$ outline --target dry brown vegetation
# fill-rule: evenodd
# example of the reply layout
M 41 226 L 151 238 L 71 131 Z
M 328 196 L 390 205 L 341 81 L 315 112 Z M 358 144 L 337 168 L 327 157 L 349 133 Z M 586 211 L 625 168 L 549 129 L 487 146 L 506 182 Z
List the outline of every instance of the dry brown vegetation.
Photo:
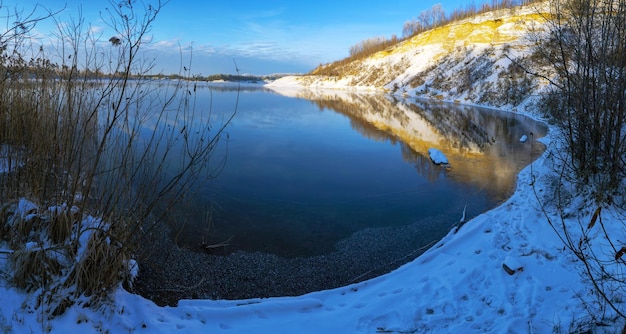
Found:
M 550 3 L 551 9 L 547 33 L 541 38 L 535 53 L 539 61 L 548 65 L 550 71 L 542 75 L 552 83 L 541 102 L 544 112 L 559 127 L 559 139 L 564 150 L 555 154 L 556 176 L 553 210 L 559 214 L 555 220 L 546 214 L 547 219 L 566 247 L 581 263 L 582 277 L 589 285 L 597 300 L 583 300 L 591 318 L 596 324 L 621 318 L 622 323 L 626 316 L 623 300 L 626 289 L 624 270 L 624 226 L 626 159 L 626 0 L 555 0 Z M 579 220 L 578 226 L 569 226 L 567 208 L 572 206 L 573 193 L 597 208 L 589 221 Z M 603 208 L 608 209 L 611 224 L 618 224 L 611 226 L 602 220 Z
M 354 62 L 365 59 L 371 55 L 384 50 L 398 43 L 399 40 L 395 35 L 390 38 L 382 37 L 375 37 L 364 40 L 350 47 L 350 56 L 341 60 L 328 64 L 319 66 L 310 73 L 312 75 L 339 76 L 345 75 L 346 68 L 349 68 L 349 65 Z
M 111 39 L 101 41 L 91 33 L 81 17 L 68 24 L 63 24 L 56 34 L 61 42 L 53 53 L 30 44 L 29 31 L 40 18 L 8 17 L 7 22 L 18 22 L 10 32 L 0 36 L 0 159 L 4 164 L 0 179 L 0 237 L 1 253 L 8 254 L 11 268 L 10 284 L 37 294 L 37 306 L 46 317 L 60 314 L 82 296 L 88 296 L 95 300 L 106 298 L 111 290 L 134 277 L 133 260 L 141 256 L 141 242 L 172 206 L 177 205 L 194 184 L 219 172 L 221 164 L 209 163 L 213 150 L 219 142 L 228 120 L 213 125 L 210 110 L 196 111 L 194 104 L 194 85 L 188 81 L 174 81 L 159 84 L 135 77 L 150 70 L 151 64 L 142 59 L 139 51 L 150 28 L 163 6 L 161 2 L 145 5 L 131 1 L 113 2 L 103 18 L 116 33 Z M 172 159 L 176 159 L 176 168 L 172 167 Z M 60 59 L 60 64 L 49 60 Z M 218 166 L 208 171 L 208 166 Z
M 549 64 L 553 76 L 551 90 L 544 100 L 544 111 L 556 121 L 566 135 L 564 141 L 569 151 L 568 162 L 572 172 L 583 184 L 592 184 L 597 187 L 598 196 L 603 197 L 601 201 L 609 201 L 615 191 L 619 189 L 626 174 L 626 135 L 623 130 L 626 123 L 626 54 L 626 1 L 621 0 L 601 1 L 590 1 L 570 0 L 552 2 L 552 12 L 548 34 L 536 50 L 537 57 L 544 63 Z

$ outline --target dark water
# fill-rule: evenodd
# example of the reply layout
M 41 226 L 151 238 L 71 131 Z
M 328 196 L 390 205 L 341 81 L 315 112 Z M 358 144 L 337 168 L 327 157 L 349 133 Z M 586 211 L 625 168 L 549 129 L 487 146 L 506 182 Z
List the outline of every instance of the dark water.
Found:
M 197 90 L 197 104 L 227 117 L 236 109 L 235 117 L 227 127 L 228 139 L 222 142 L 213 159 L 225 163 L 220 175 L 200 187 L 184 210 L 173 215 L 180 219 L 179 243 L 196 250 L 204 243 L 212 244 L 228 240 L 228 246 L 215 250 L 227 254 L 238 250 L 270 253 L 285 257 L 307 257 L 331 253 L 337 249 L 337 243 L 362 230 L 404 226 L 423 222 L 424 241 L 441 238 L 460 217 L 466 205 L 468 218 L 493 208 L 512 192 L 516 173 L 541 152 L 542 146 L 533 141 L 545 133 L 541 125 L 525 117 L 476 108 L 422 101 L 408 101 L 382 95 L 330 94 L 299 93 L 298 97 L 288 97 L 262 89 L 244 89 L 238 92 L 219 86 L 202 87 Z M 449 168 L 433 165 L 426 152 L 431 146 L 445 152 L 451 163 Z M 519 138 L 525 134 L 530 137 L 528 142 L 520 143 Z

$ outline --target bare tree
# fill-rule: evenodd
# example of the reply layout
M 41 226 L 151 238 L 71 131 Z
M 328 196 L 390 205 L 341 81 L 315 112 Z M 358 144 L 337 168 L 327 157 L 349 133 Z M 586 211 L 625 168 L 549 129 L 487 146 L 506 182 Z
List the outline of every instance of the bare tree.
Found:
M 543 78 L 550 80 L 551 85 L 541 104 L 548 115 L 558 125 L 565 150 L 557 163 L 563 166 L 563 170 L 558 172 L 560 179 L 554 193 L 557 203 L 553 207 L 555 215 L 546 212 L 547 219 L 565 245 L 580 261 L 585 278 L 598 298 L 590 304 L 590 315 L 596 323 L 601 323 L 608 314 L 626 319 L 626 308 L 622 301 L 626 291 L 626 276 L 624 272 L 626 247 L 625 226 L 609 226 L 601 219 L 605 212 L 613 216 L 612 221 L 624 221 L 624 178 L 626 174 L 626 0 L 551 0 L 551 13 L 547 17 L 548 29 L 534 54 L 547 66 Z M 566 209 L 571 192 L 588 196 L 597 208 L 589 220 L 579 219 L 578 224 L 572 222 Z M 571 183 L 574 189 L 567 187 Z
M 407 21 L 406 21 L 403 26 L 403 37 L 407 37 L 411 36 L 416 33 L 424 30 L 425 29 L 419 21 L 415 18 L 412 19 Z
M 443 24 L 446 22 L 446 17 L 445 12 L 441 4 L 434 4 L 430 9 L 422 11 L 417 18 L 414 18 L 404 23 L 403 28 L 403 36 L 407 37 L 412 35 Z
M 445 12 L 442 5 L 440 4 L 436 4 L 432 6 L 430 10 L 432 19 L 432 25 L 434 26 L 438 26 L 444 24 L 446 17 Z
M 433 18 L 432 11 L 430 10 L 426 10 L 419 13 L 418 20 L 423 27 L 429 28 L 433 26 Z
M 547 60 L 555 74 L 558 84 L 552 85 L 552 93 L 546 99 L 546 112 L 556 120 L 564 131 L 566 143 L 570 153 L 570 164 L 577 176 L 585 183 L 591 182 L 598 187 L 598 191 L 609 196 L 613 191 L 618 189 L 626 173 L 626 134 L 624 130 L 626 119 L 626 0 L 562 0 L 552 2 L 553 17 L 550 21 L 551 27 L 547 38 L 538 52 Z

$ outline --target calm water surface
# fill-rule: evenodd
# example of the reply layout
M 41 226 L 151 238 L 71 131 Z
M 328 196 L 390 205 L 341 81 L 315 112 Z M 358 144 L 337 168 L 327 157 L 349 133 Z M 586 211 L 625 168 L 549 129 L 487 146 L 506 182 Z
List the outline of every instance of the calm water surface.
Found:
M 223 142 L 213 159 L 226 162 L 219 176 L 199 188 L 188 208 L 177 214 L 185 220 L 179 243 L 196 250 L 201 244 L 229 240 L 229 245 L 220 251 L 227 254 L 238 250 L 271 253 L 286 257 L 306 257 L 330 253 L 338 249 L 337 243 L 359 231 L 419 224 L 424 242 L 442 238 L 461 217 L 465 205 L 468 218 L 493 208 L 511 193 L 517 172 L 541 152 L 542 146 L 534 141 L 546 132 L 541 125 L 525 117 L 476 108 L 422 101 L 406 100 L 375 94 L 361 95 L 345 93 L 321 94 L 301 92 L 291 98 L 260 88 L 245 88 L 240 92 L 235 116 L 227 128 L 228 139 Z M 235 110 L 238 92 L 210 84 L 197 89 L 198 106 L 227 117 Z M 442 150 L 451 162 L 450 168 L 436 166 L 429 160 L 427 151 L 431 146 Z M 525 134 L 532 138 L 527 143 L 520 143 L 519 138 Z

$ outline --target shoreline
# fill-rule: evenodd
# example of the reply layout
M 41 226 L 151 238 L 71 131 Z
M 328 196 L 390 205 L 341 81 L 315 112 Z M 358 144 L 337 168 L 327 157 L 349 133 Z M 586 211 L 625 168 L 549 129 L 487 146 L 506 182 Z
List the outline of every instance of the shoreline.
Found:
M 154 248 L 148 251 L 154 254 L 149 262 L 140 261 L 140 273 L 133 292 L 153 301 L 159 306 L 174 306 L 182 299 L 240 300 L 255 298 L 298 296 L 313 292 L 337 288 L 364 281 L 386 274 L 417 258 L 450 232 L 438 238 L 424 238 L 425 233 L 424 224 L 432 224 L 434 230 L 436 223 L 453 227 L 456 221 L 446 221 L 444 217 L 439 216 L 400 227 L 371 228 L 359 231 L 338 243 L 335 252 L 311 257 L 286 258 L 267 253 L 237 251 L 228 255 L 214 255 L 190 250 L 176 245 L 166 231 L 152 233 L 152 238 L 149 242 Z
M 149 261 L 140 261 L 140 274 L 136 287 L 136 292 L 160 305 L 175 306 L 181 299 L 242 300 L 256 298 L 295 296 L 347 286 L 389 273 L 402 266 L 413 261 L 448 235 L 463 211 L 463 205 L 459 204 L 455 211 L 459 213 L 458 217 L 430 217 L 430 222 L 418 221 L 406 226 L 362 230 L 339 242 L 333 252 L 313 257 L 285 258 L 269 253 L 236 251 L 227 255 L 214 255 L 183 248 L 175 244 L 166 231 L 160 233 L 165 238 L 154 235 L 150 242 L 155 248 L 151 253 L 168 255 L 153 258 Z M 512 198 L 518 189 L 519 174 L 530 165 L 526 165 L 517 170 L 508 196 L 500 203 L 479 215 L 495 210 Z M 425 223 L 440 224 L 447 227 L 443 235 L 436 234 L 428 240 L 420 235 L 429 235 L 424 228 Z M 535 157 L 531 163 L 535 162 L 541 155 Z M 468 217 L 468 222 L 474 217 Z

